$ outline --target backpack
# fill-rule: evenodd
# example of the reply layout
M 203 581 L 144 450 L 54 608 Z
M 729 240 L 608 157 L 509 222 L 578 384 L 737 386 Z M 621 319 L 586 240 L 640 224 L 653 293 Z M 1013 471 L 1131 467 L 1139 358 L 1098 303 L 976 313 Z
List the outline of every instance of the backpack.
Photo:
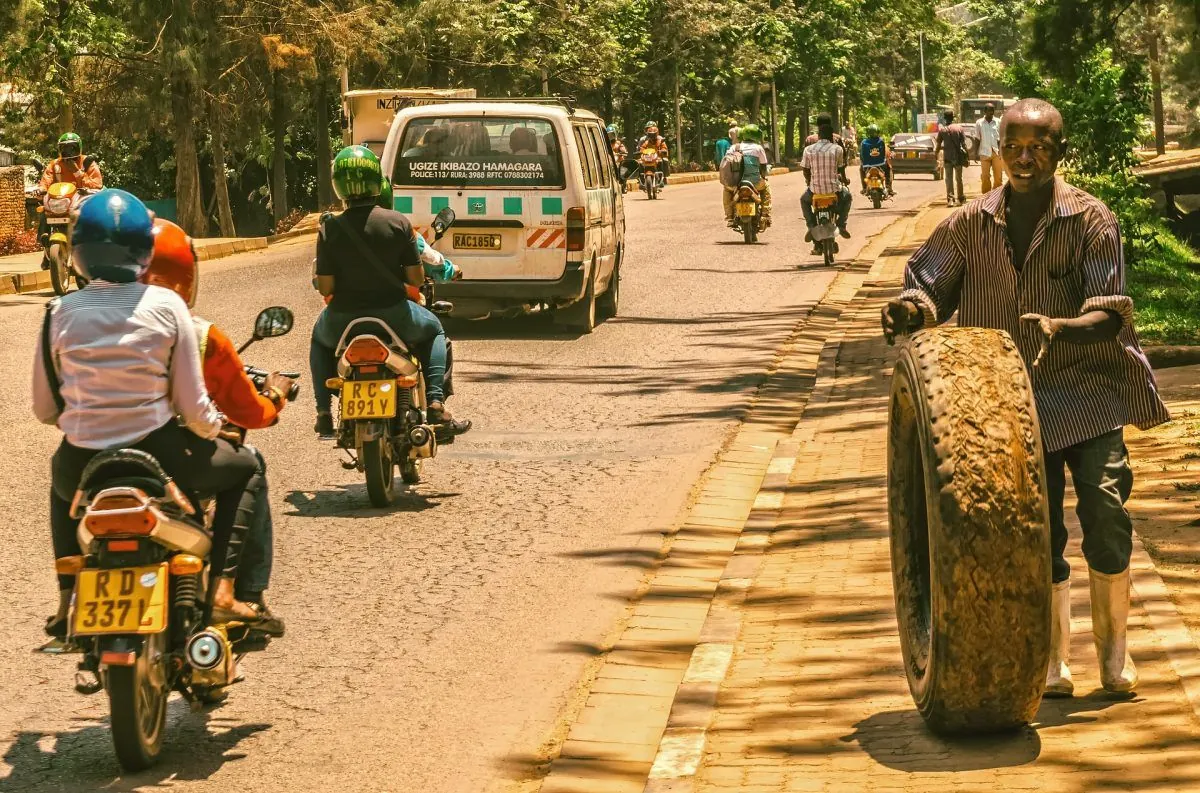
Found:
M 719 166 L 719 180 L 724 187 L 735 188 L 740 184 L 743 171 L 743 156 L 740 145 L 732 145 L 723 158 Z

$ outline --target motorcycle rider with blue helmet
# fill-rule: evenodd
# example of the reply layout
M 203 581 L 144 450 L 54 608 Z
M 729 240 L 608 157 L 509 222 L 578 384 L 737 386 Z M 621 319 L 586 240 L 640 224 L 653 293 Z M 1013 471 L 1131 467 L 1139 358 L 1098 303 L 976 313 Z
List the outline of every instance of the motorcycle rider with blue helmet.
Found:
M 72 235 L 74 266 L 90 281 L 83 289 L 48 303 L 33 362 L 33 412 L 41 422 L 58 426 L 64 436 L 51 462 L 51 525 L 55 558 L 78 555 L 77 521 L 70 512 L 86 464 L 101 451 L 133 447 L 151 454 L 186 493 L 215 496 L 213 568 L 217 573 L 211 596 L 214 623 L 240 619 L 252 625 L 259 620 L 254 610 L 233 598 L 233 580 L 225 559 L 241 495 L 258 465 L 253 454 L 218 437 L 223 419 L 205 389 L 195 331 L 185 302 L 171 290 L 138 282 L 151 260 L 153 249 L 153 216 L 139 199 L 123 190 L 102 190 L 81 204 Z M 67 633 L 67 620 L 75 576 L 59 575 L 59 610 L 47 620 L 46 633 L 61 640 Z
M 861 144 L 860 159 L 860 181 L 863 194 L 867 192 L 865 177 L 870 167 L 878 167 L 885 174 L 886 186 L 889 196 L 894 196 L 893 183 L 893 175 L 890 161 L 891 157 L 886 141 L 880 136 L 880 127 L 876 124 L 872 123 L 867 126 L 867 134 Z

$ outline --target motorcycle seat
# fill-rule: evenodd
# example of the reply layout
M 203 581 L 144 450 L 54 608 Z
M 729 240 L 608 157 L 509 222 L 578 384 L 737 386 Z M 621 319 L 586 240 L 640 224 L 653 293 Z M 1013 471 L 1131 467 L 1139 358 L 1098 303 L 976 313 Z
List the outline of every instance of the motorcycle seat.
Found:
M 349 324 L 339 340 L 334 353 L 340 357 L 352 341 L 359 336 L 370 335 L 376 336 L 394 351 L 401 354 L 407 354 L 407 347 L 403 340 L 383 321 L 372 317 L 364 317 L 355 320 Z
M 166 494 L 166 485 L 172 480 L 156 459 L 148 453 L 137 449 L 116 449 L 102 452 L 93 457 L 81 474 L 79 488 L 90 493 L 105 487 L 124 486 L 139 487 L 152 496 L 161 497 Z

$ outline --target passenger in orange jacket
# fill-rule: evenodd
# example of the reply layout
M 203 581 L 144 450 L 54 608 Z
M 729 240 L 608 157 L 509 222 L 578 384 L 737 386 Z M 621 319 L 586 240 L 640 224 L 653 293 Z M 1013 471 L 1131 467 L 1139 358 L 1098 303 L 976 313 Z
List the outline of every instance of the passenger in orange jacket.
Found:
M 284 622 L 270 613 L 262 596 L 269 582 L 273 540 L 264 461 L 259 453 L 259 469 L 248 485 L 239 507 L 237 521 L 246 528 L 244 547 L 231 542 L 224 568 L 236 570 L 236 584 L 218 589 L 214 602 L 214 621 L 251 620 L 257 628 L 277 636 L 283 636 Z M 292 381 L 278 372 L 268 375 L 261 393 L 248 375 L 232 341 L 212 323 L 193 315 L 202 362 L 205 385 L 210 397 L 229 422 L 245 429 L 259 429 L 274 425 L 284 406 Z M 166 220 L 155 219 L 153 260 L 142 279 L 145 283 L 165 287 L 179 294 L 191 309 L 200 285 L 192 239 L 178 226 Z

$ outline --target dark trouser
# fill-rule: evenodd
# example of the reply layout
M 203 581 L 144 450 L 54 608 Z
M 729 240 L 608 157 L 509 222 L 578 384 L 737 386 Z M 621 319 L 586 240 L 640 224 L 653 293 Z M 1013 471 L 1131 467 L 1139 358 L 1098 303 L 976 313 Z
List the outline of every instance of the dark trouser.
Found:
M 328 307 L 323 310 L 314 327 L 310 347 L 310 365 L 317 411 L 322 414 L 331 412 L 333 393 L 324 383 L 337 375 L 336 346 L 342 334 L 350 323 L 362 317 L 372 317 L 386 323 L 405 343 L 421 362 L 426 384 L 426 397 L 428 402 L 442 402 L 445 397 L 444 381 L 447 367 L 447 345 L 444 331 L 438 318 L 428 310 L 409 300 L 400 304 L 353 313 L 333 310 Z
M 273 565 L 273 524 L 270 506 L 265 463 L 260 454 L 256 454 L 259 464 L 258 469 L 247 485 L 240 500 L 235 525 L 235 535 L 244 534 L 235 586 L 236 599 L 245 602 L 261 602 L 263 593 L 268 588 Z
M 886 183 L 889 192 L 892 188 L 893 184 L 893 173 L 890 163 L 886 163 L 879 165 L 864 165 L 860 166 L 860 182 L 863 190 L 866 191 L 865 178 L 868 170 L 873 167 L 877 167 L 881 169 L 885 175 Z
M 948 201 L 956 198 L 960 202 L 965 200 L 963 180 L 963 163 L 945 163 L 944 168 L 944 175 Z M 957 180 L 957 191 L 955 194 L 955 180 Z
M 212 528 L 213 540 L 211 559 L 214 570 L 223 570 L 222 576 L 236 573 L 241 542 L 231 543 L 238 505 L 247 484 L 257 468 L 257 457 L 246 447 L 237 448 L 225 440 L 210 441 L 202 439 L 172 421 L 129 447 L 142 450 L 154 456 L 172 478 L 188 493 L 215 497 L 216 507 Z M 70 508 L 84 468 L 99 451 L 72 446 L 64 439 L 52 459 L 51 524 L 55 558 L 80 554 L 77 538 L 78 520 L 70 518 Z M 59 575 L 60 590 L 74 587 L 74 576 Z
M 838 189 L 837 223 L 838 229 L 845 229 L 852 202 L 852 196 L 848 189 L 843 186 Z M 802 210 L 807 226 L 810 230 L 816 226 L 816 220 L 812 205 L 813 193 L 811 188 L 806 190 L 801 199 Z
M 1090 568 L 1109 575 L 1123 572 L 1128 566 L 1132 551 L 1132 523 L 1124 505 L 1132 492 L 1133 476 L 1121 428 L 1047 456 L 1045 460 L 1049 498 L 1053 582 L 1058 583 L 1069 578 L 1071 568 L 1063 556 L 1068 540 L 1063 511 L 1065 491 L 1065 466 L 1069 467 L 1077 496 L 1077 513 L 1083 533 L 1083 552 Z

